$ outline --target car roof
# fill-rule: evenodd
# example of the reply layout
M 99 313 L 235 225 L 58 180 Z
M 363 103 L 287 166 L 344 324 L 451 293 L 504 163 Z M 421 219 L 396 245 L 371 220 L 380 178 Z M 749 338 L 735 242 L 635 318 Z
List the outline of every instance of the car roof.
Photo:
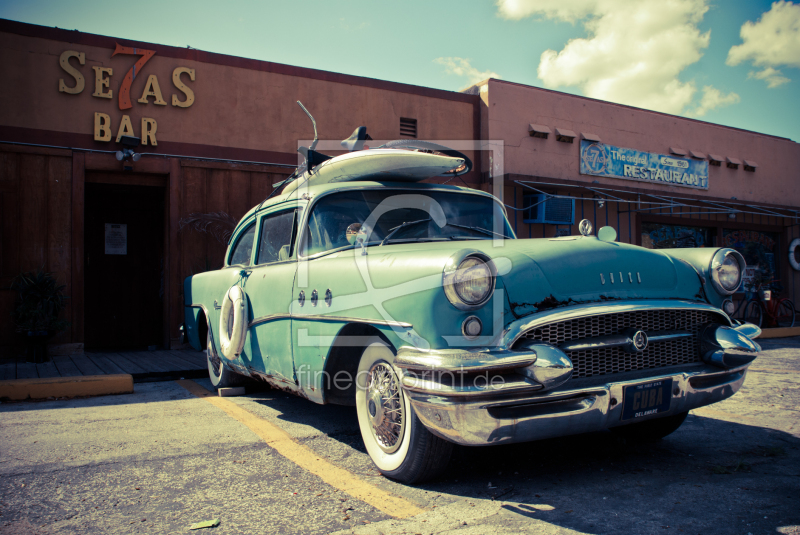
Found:
M 495 198 L 490 194 L 480 190 L 458 186 L 432 183 L 410 182 L 386 182 L 364 181 L 354 181 L 350 182 L 329 183 L 299 188 L 285 195 L 280 195 L 270 198 L 267 202 L 254 206 L 241 219 L 235 229 L 233 235 L 237 232 L 244 222 L 248 221 L 255 213 L 257 208 L 261 212 L 280 204 L 291 201 L 303 201 L 333 191 L 342 191 L 360 189 L 386 189 L 431 190 L 459 192 L 473 194 Z

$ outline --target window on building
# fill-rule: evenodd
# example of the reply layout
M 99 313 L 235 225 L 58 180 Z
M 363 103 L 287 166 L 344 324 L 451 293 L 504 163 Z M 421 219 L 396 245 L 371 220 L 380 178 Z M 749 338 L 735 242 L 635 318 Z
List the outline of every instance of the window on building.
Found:
M 743 276 L 742 285 L 739 290 L 754 290 L 756 282 L 766 283 L 779 278 L 779 264 L 776 260 L 775 255 L 779 238 L 777 233 L 755 231 L 751 230 L 723 229 L 722 234 L 722 246 L 734 248 L 744 256 L 747 267 Z
M 642 246 L 652 249 L 673 248 L 689 248 L 708 247 L 713 246 L 712 234 L 715 234 L 714 229 L 707 227 L 700 227 L 680 225 L 642 222 Z

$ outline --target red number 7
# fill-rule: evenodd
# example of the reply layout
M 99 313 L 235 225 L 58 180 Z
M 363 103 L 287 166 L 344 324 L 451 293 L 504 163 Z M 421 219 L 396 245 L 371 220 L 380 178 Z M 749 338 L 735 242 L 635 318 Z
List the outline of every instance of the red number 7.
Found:
M 117 44 L 112 57 L 118 54 L 137 55 L 142 56 L 131 68 L 126 74 L 120 87 L 119 94 L 119 107 L 121 110 L 130 109 L 132 106 L 130 98 L 130 90 L 133 81 L 140 72 L 144 66 L 156 53 L 156 51 L 124 46 Z

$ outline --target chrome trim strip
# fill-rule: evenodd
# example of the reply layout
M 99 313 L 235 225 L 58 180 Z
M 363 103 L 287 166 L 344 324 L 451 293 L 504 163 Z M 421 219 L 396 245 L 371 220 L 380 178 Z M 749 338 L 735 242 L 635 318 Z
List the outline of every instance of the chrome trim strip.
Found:
M 281 319 L 307 320 L 314 321 L 331 321 L 357 323 L 395 327 L 407 329 L 413 328 L 412 324 L 403 322 L 380 320 L 339 316 L 305 315 L 277 314 L 272 314 L 253 319 L 249 324 L 248 328 L 274 320 Z
M 403 346 L 398 349 L 394 362 L 396 367 L 420 371 L 458 372 L 467 373 L 482 372 L 492 370 L 522 368 L 533 364 L 538 359 L 535 351 L 501 351 L 458 349 L 448 349 L 430 350 L 407 346 Z
M 504 330 L 500 332 L 493 345 L 502 348 L 510 348 L 526 332 L 542 325 L 591 316 L 627 312 L 654 310 L 696 310 L 712 312 L 721 316 L 731 325 L 730 318 L 721 310 L 709 304 L 683 300 L 631 300 L 611 304 L 606 302 L 586 304 L 578 304 L 566 307 L 553 309 L 534 314 L 517 320 L 509 324 Z
M 292 316 L 289 314 L 274 314 L 270 315 L 266 315 L 258 318 L 256 318 L 249 323 L 248 328 L 251 328 L 257 325 L 265 323 L 273 320 L 280 319 L 290 319 Z
M 691 338 L 693 335 L 693 333 L 685 331 L 654 331 L 652 334 L 648 333 L 648 338 L 649 342 L 665 341 L 669 340 L 685 338 Z
M 401 381 L 404 390 L 429 395 L 447 397 L 466 397 L 471 399 L 502 394 L 533 392 L 542 390 L 543 386 L 527 378 L 518 375 L 508 377 L 496 376 L 491 379 L 503 378 L 502 382 L 477 382 L 468 379 L 464 384 L 454 386 L 441 383 L 433 378 L 408 375 L 404 375 Z
M 612 347 L 627 346 L 632 345 L 632 339 L 629 333 L 624 332 L 615 335 L 601 336 L 574 340 L 558 345 L 559 349 L 566 352 L 606 348 Z M 645 332 L 649 342 L 655 342 L 692 337 L 693 333 L 686 331 L 652 331 L 652 333 Z

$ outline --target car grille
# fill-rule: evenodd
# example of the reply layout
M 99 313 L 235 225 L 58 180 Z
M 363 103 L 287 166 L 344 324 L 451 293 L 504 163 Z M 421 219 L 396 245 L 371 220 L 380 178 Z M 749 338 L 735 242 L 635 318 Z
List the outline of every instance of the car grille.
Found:
M 657 342 L 651 342 L 644 351 L 634 354 L 627 353 L 619 347 L 600 348 L 566 352 L 574 366 L 573 377 L 587 377 L 699 362 L 700 358 L 698 332 L 709 323 L 723 323 L 722 317 L 709 311 L 674 309 L 660 310 L 646 310 L 590 316 L 544 325 L 524 333 L 516 345 L 525 340 L 541 341 L 557 346 L 568 341 L 575 341 L 586 338 L 617 334 L 628 328 L 635 328 L 650 333 L 654 331 L 679 330 L 693 332 L 693 337 Z

